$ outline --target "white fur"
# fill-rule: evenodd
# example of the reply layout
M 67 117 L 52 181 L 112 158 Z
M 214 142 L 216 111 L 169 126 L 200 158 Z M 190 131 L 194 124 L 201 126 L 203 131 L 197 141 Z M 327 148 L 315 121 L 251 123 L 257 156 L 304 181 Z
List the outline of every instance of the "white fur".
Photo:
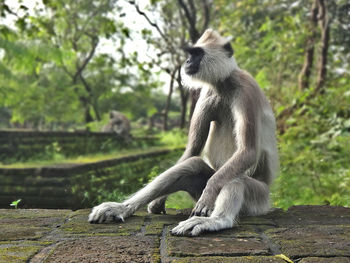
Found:
M 94 207 L 91 213 L 90 213 L 88 221 L 93 222 L 98 221 L 96 222 L 101 223 L 105 221 L 116 220 L 120 219 L 118 220 L 124 221 L 124 219 L 130 216 L 134 211 L 133 211 L 123 204 L 114 202 L 104 202 L 99 205 Z

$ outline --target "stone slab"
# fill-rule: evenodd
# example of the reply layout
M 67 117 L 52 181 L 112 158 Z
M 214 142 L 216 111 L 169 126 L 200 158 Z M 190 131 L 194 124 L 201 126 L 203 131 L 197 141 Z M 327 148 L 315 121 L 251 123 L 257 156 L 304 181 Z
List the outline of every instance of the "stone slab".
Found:
M 161 235 L 164 227 L 165 226 L 173 225 L 174 226 L 176 225 L 180 222 L 187 219 L 188 217 L 187 215 L 182 213 L 183 212 L 177 213 L 177 211 L 172 209 L 167 209 L 167 214 L 165 215 L 152 215 L 152 216 L 148 214 L 146 217 L 145 228 L 145 234 L 148 235 Z
M 155 237 L 126 236 L 100 237 L 86 237 L 75 240 L 64 241 L 60 243 L 50 252 L 48 257 L 43 261 L 49 263 L 61 263 L 65 262 L 69 263 L 92 262 L 136 262 L 134 263 L 160 262 L 159 251 L 159 239 Z
M 177 259 L 172 261 L 174 263 L 287 263 L 282 259 L 277 257 L 271 256 L 245 256 L 243 257 L 189 257 Z
M 343 256 L 350 257 L 350 226 L 340 226 L 332 225 L 328 226 L 324 225 L 318 226 L 311 226 L 299 227 L 283 228 L 271 229 L 266 231 L 266 235 L 274 242 L 280 246 L 282 253 L 289 257 L 296 258 L 311 256 L 320 257 L 330 257 Z
M 350 257 L 333 257 L 329 258 L 313 257 L 308 257 L 303 259 L 298 263 L 349 263 L 350 261 Z
M 173 256 L 229 256 L 252 255 L 269 255 L 269 249 L 267 244 L 258 239 L 254 238 L 227 238 L 219 237 L 215 238 L 195 237 L 176 237 L 168 236 L 167 243 L 168 255 Z
M 343 207 L 327 206 L 315 206 L 305 205 L 303 206 L 294 206 L 289 208 L 288 211 L 284 211 L 281 209 L 275 209 L 266 215 L 261 217 L 263 218 L 273 220 L 278 226 L 282 227 L 287 226 L 289 227 L 294 226 L 317 225 L 350 225 L 350 208 Z
M 203 237 L 211 238 L 220 237 L 241 238 L 253 238 L 260 239 L 260 234 L 256 231 L 263 229 L 267 229 L 270 227 L 265 225 L 260 225 L 259 227 L 251 225 L 238 225 L 236 226 L 235 226 L 231 229 L 222 230 L 217 232 L 212 232 L 204 233 L 200 236 Z
M 204 233 L 198 237 L 179 237 L 171 236 L 169 231 L 180 222 L 188 218 L 189 210 L 177 211 L 169 209 L 166 215 L 150 215 L 144 210 L 138 212 L 133 216 L 120 223 L 89 224 L 87 219 L 91 209 L 74 211 L 66 210 L 47 210 L 35 209 L 31 210 L 19 209 L 0 210 L 0 262 L 29 262 L 33 263 L 52 262 L 202 262 L 259 262 L 288 262 L 277 255 L 282 254 L 296 262 L 307 263 L 319 262 L 324 263 L 341 263 L 350 262 L 350 209 L 341 207 L 313 206 L 291 207 L 288 211 L 277 209 L 264 216 L 242 218 L 239 224 L 231 229 L 209 233 Z
M 46 234 L 53 229 L 62 225 L 67 217 L 71 212 L 70 210 L 66 210 L 30 209 L 26 210 L 20 209 L 16 209 L 10 210 L 0 209 L 0 241 L 12 240 L 29 239 L 33 240 L 38 239 L 42 237 Z
M 15 241 L 11 242 L 0 242 L 0 262 L 9 263 L 9 262 L 13 263 L 26 262 L 32 257 L 39 251 L 46 246 L 50 245 L 52 243 L 50 242 L 28 241 Z
M 140 232 L 142 227 L 144 223 L 144 217 L 135 215 L 129 218 L 124 222 L 108 222 L 101 224 L 90 224 L 88 221 L 88 216 L 91 210 L 92 209 L 85 209 L 76 211 L 69 217 L 64 225 L 61 229 L 64 235 L 74 236 L 78 235 L 83 236 L 106 235 L 132 235 Z

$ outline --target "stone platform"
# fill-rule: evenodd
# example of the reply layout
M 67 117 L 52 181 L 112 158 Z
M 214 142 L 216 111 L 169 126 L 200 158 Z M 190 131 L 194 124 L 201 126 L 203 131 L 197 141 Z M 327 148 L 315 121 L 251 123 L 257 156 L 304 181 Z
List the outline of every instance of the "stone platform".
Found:
M 30 210 L 20 209 L 14 210 L 0 209 L 0 262 L 205 262 L 244 262 L 302 262 L 341 263 L 350 262 L 350 208 L 322 206 L 295 206 L 286 211 L 276 209 L 264 216 L 241 218 L 239 225 L 233 229 L 204 234 L 199 237 L 174 237 L 169 234 L 169 230 L 178 222 L 188 218 L 188 211 L 181 211 L 169 210 L 167 215 L 150 215 L 143 211 L 137 213 L 123 223 L 89 224 L 86 219 L 91 210 L 52 210 L 36 209 Z

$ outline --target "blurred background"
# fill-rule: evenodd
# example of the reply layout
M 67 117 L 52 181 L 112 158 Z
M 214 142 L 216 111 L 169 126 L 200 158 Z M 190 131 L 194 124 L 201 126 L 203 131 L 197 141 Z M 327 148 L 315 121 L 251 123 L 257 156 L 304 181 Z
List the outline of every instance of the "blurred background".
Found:
M 131 164 L 123 166 L 124 176 L 116 178 L 118 185 L 126 185 L 111 193 L 107 181 L 99 185 L 100 170 L 89 176 L 90 186 L 79 190 L 89 205 L 109 199 L 119 200 L 139 187 L 176 161 L 186 143 L 188 127 L 199 91 L 189 91 L 182 85 L 180 68 L 186 57 L 181 47 L 195 42 L 207 27 L 216 28 L 223 36 L 231 37 L 238 65 L 251 73 L 269 98 L 276 116 L 281 170 L 272 188 L 273 206 L 285 208 L 299 204 L 311 204 L 350 205 L 350 4 L 348 0 L 250 0 L 246 1 L 228 0 L 152 0 L 148 1 L 104 0 L 85 1 L 81 0 L 22 0 L 0 0 L 0 137 L 0 167 L 4 173 L 0 187 L 0 202 L 3 195 L 4 203 L 18 198 L 35 197 L 37 181 L 29 183 L 24 178 L 22 188 L 11 188 L 12 181 L 5 176 L 7 169 L 27 168 L 69 164 L 84 164 L 127 155 L 170 149 L 171 154 L 147 165 L 141 164 L 137 171 L 129 171 Z M 182 208 L 193 204 L 181 193 L 169 201 L 168 207 Z M 63 185 L 61 191 L 75 194 L 79 187 Z M 127 187 L 132 173 L 137 179 L 134 188 Z M 52 138 L 38 146 L 47 137 Z M 140 180 L 140 171 L 145 174 Z

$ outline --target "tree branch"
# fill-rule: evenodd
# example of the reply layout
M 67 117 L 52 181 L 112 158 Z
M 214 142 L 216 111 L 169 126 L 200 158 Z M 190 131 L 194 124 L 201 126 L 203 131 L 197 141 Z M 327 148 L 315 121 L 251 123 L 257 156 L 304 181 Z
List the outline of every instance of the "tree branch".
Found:
M 307 40 L 306 47 L 304 62 L 303 67 L 298 77 L 298 80 L 299 90 L 303 90 L 309 87 L 309 80 L 311 73 L 313 65 L 314 52 L 316 33 L 317 22 L 318 8 L 318 0 L 314 0 L 311 10 L 310 25 L 310 33 Z
M 203 6 L 204 18 L 203 26 L 201 32 L 201 34 L 208 28 L 210 20 L 210 11 L 211 5 L 209 1 L 207 0 L 203 0 L 202 2 Z
M 318 74 L 317 78 L 316 91 L 320 91 L 323 87 L 326 80 L 327 68 L 327 58 L 329 45 L 330 33 L 329 21 L 328 16 L 328 12 L 326 4 L 324 0 L 318 0 L 319 10 L 320 10 L 318 20 L 319 18 L 319 26 L 321 30 L 321 46 L 320 57 L 318 61 Z
M 133 5 L 138 13 L 143 16 L 152 27 L 156 28 L 156 29 L 163 39 L 167 41 L 168 42 L 166 37 L 165 35 L 159 27 L 157 23 L 151 21 L 151 20 L 145 12 L 143 12 L 135 2 L 136 1 L 128 1 L 129 4 Z
M 189 30 L 190 36 L 192 43 L 194 43 L 198 40 L 199 36 L 199 33 L 196 27 L 196 22 L 195 17 L 191 16 L 190 12 L 188 8 L 184 2 L 183 0 L 178 0 L 178 2 L 180 6 L 183 10 L 185 12 L 185 16 L 189 24 Z
M 92 48 L 87 56 L 83 61 L 81 65 L 79 67 L 78 62 L 76 66 L 77 71 L 74 75 L 73 78 L 73 82 L 76 83 L 77 79 L 82 72 L 85 68 L 94 55 L 96 48 L 98 44 L 98 38 L 94 36 L 89 36 L 91 39 Z

